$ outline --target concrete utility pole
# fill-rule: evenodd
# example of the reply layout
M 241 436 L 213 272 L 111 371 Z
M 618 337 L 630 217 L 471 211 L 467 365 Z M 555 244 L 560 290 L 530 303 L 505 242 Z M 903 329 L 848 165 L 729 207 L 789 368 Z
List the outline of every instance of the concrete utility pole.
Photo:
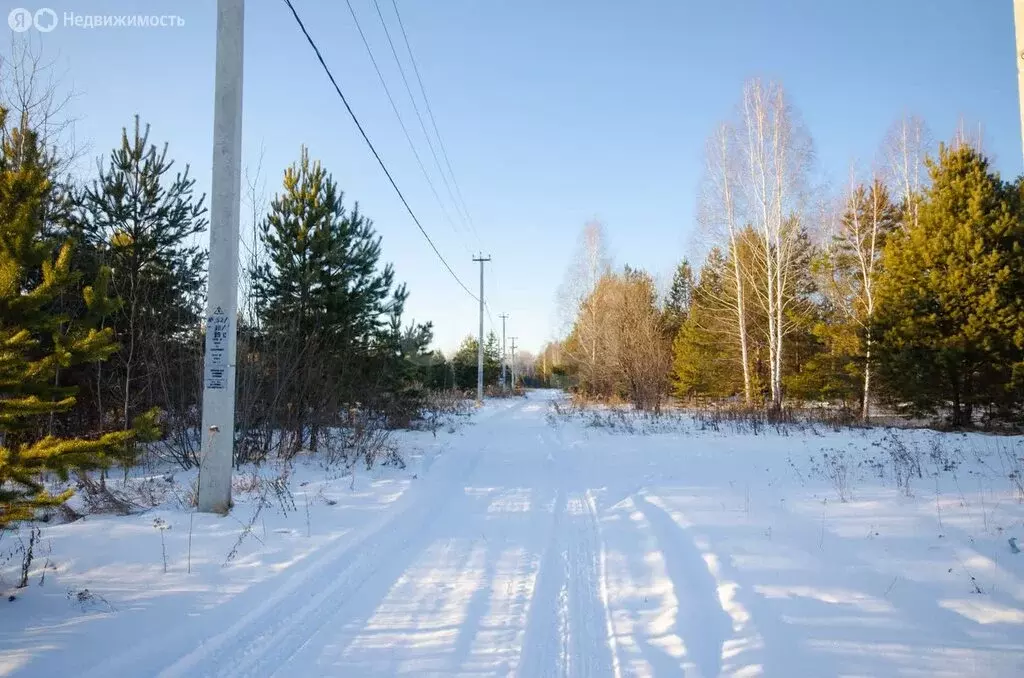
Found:
M 242 107 L 244 0 L 218 0 L 212 177 L 211 194 L 207 321 L 206 325 L 200 469 L 198 493 L 198 510 L 205 512 L 225 513 L 230 509 L 234 430 L 238 249 L 240 209 Z
M 508 314 L 502 314 L 499 316 L 502 320 L 502 346 L 501 369 L 501 382 L 503 390 L 506 388 L 506 357 L 507 356 L 506 349 L 506 319 L 509 317 Z
M 479 304 L 479 328 L 478 351 L 478 368 L 477 391 L 477 401 L 479 405 L 483 400 L 483 375 L 484 353 L 484 263 L 490 261 L 491 257 L 483 257 L 481 252 L 480 257 L 474 257 L 472 261 L 480 263 L 480 281 Z
M 1024 149 L 1024 0 L 1014 0 L 1014 15 L 1016 46 L 1016 58 L 1018 77 L 1018 88 L 1021 125 L 1022 143 L 1022 149 Z
M 516 352 L 515 354 L 516 346 L 516 337 L 511 337 L 511 346 L 512 350 L 511 357 L 511 386 L 513 393 L 516 383 Z

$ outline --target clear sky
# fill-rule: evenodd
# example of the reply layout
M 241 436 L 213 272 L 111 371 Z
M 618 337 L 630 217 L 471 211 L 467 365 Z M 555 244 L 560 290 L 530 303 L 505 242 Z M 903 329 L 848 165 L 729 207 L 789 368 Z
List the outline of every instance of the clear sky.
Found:
M 666 277 L 690 245 L 705 141 L 717 122 L 732 114 L 746 79 L 758 75 L 783 81 L 814 139 L 820 176 L 842 183 L 852 161 L 870 162 L 891 123 L 907 111 L 924 118 L 936 139 L 950 139 L 960 119 L 983 127 L 985 148 L 1006 177 L 1017 176 L 1021 167 L 1011 0 L 397 0 L 411 43 L 476 234 L 457 232 L 445 221 L 404 139 L 343 0 L 293 0 L 354 108 L 422 221 L 463 281 L 475 290 L 479 273 L 469 254 L 481 249 L 494 257 L 487 271 L 487 297 L 500 331 L 499 312 L 510 313 L 509 330 L 527 350 L 536 350 L 554 332 L 554 295 L 581 227 L 591 217 L 605 222 L 614 259 Z M 387 259 L 410 288 L 409 317 L 435 322 L 437 345 L 448 351 L 477 326 L 476 306 L 436 260 L 369 154 L 282 0 L 249 0 L 246 10 L 243 161 L 252 173 L 262 152 L 267 194 L 279 187 L 282 171 L 305 143 L 376 223 Z M 152 140 L 169 142 L 173 158 L 191 165 L 202 189 L 208 192 L 211 163 L 215 0 L 45 0 L 59 14 L 175 14 L 186 20 L 183 28 L 58 28 L 34 37 L 59 64 L 79 94 L 72 104 L 77 142 L 88 144 L 90 159 L 109 150 L 136 112 L 152 125 Z M 372 0 L 351 1 L 431 175 L 437 172 L 399 77 Z M 391 0 L 378 0 L 390 27 L 397 32 Z M 42 5 L 4 0 L 4 10 Z

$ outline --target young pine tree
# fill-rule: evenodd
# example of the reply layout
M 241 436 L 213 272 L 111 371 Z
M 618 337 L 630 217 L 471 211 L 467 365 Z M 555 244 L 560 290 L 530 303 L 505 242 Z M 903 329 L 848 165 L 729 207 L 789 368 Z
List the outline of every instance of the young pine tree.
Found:
M 709 254 L 699 273 L 699 282 L 694 288 L 689 311 L 674 339 L 672 378 L 674 391 L 677 397 L 687 399 L 704 397 L 717 398 L 731 396 L 744 391 L 741 377 L 741 355 L 738 345 L 732 340 L 734 319 L 722 309 L 721 300 L 727 295 L 729 264 L 721 250 L 715 248 Z
M 673 280 L 665 303 L 664 316 L 664 326 L 669 338 L 675 337 L 686 318 L 692 303 L 694 284 L 693 270 L 688 260 L 684 258 L 678 266 L 673 276 Z
M 430 385 L 433 355 L 426 350 L 433 339 L 432 323 L 419 324 L 413 323 L 403 328 L 402 321 L 406 291 L 404 286 L 399 286 L 393 297 L 388 326 L 375 343 L 368 365 L 372 380 L 367 382 L 378 395 L 362 402 L 364 407 L 372 407 L 382 414 L 389 427 L 408 427 L 419 415 L 426 402 L 427 389 Z M 445 376 L 442 368 L 440 375 Z
M 1005 183 L 990 169 L 987 159 L 967 144 L 955 148 L 941 147 L 938 160 L 929 162 L 931 184 L 919 206 L 917 222 L 889 238 L 882 261 L 884 274 L 879 281 L 875 335 L 879 340 L 880 375 L 892 400 L 912 403 L 923 412 L 948 407 L 952 426 L 970 426 L 977 408 L 990 407 L 1005 410 L 1019 406 L 1020 390 L 1014 390 L 1014 373 L 1024 357 L 1024 226 L 1021 216 L 1019 188 Z
M 319 162 L 311 161 L 307 149 L 302 148 L 300 160 L 285 171 L 283 191 L 272 202 L 270 211 L 260 228 L 260 243 L 268 259 L 251 271 L 263 344 L 277 347 L 271 360 L 276 382 L 275 400 L 285 404 L 289 426 L 294 432 L 297 452 L 310 428 L 310 442 L 315 448 L 318 427 L 347 403 L 374 401 L 388 379 L 379 371 L 394 363 L 380 359 L 380 351 L 397 351 L 392 320 L 396 312 L 400 315 L 406 295 L 404 287 L 393 288 L 395 275 L 390 264 L 380 268 L 380 241 L 370 220 L 360 213 L 357 204 L 351 211 L 345 208 L 337 183 Z
M 33 519 L 37 509 L 60 504 L 70 496 L 70 491 L 55 495 L 46 491 L 40 475 L 47 472 L 66 477 L 71 471 L 102 467 L 113 453 L 124 448 L 135 435 L 129 429 L 91 439 L 53 437 L 46 432 L 46 419 L 50 414 L 66 412 L 75 406 L 74 388 L 55 385 L 57 370 L 81 363 L 104 360 L 115 349 L 111 331 L 85 327 L 53 312 L 55 298 L 76 289 L 78 276 L 71 268 L 72 252 L 70 241 L 63 244 L 55 258 L 43 232 L 45 211 L 53 189 L 48 172 L 51 165 L 40 149 L 37 134 L 23 126 L 7 131 L 5 110 L 0 109 L 0 127 L 3 131 L 0 153 L 0 347 L 0 529 L 16 521 Z M 97 284 L 80 291 L 87 309 L 105 305 L 106 270 Z
M 455 382 L 458 388 L 466 390 L 476 387 L 477 379 L 478 355 L 479 341 L 472 335 L 467 335 L 463 340 L 452 359 L 451 364 Z
M 497 385 L 500 380 L 501 352 L 500 342 L 495 332 L 491 330 L 487 335 L 484 347 L 484 381 L 485 385 Z
M 194 195 L 195 180 L 189 176 L 189 166 L 174 174 L 166 143 L 161 150 L 149 143 L 149 127 L 142 128 L 136 115 L 133 130 L 123 129 L 120 146 L 111 151 L 106 167 L 100 164 L 98 178 L 81 195 L 82 218 L 81 235 L 93 267 L 108 266 L 112 271 L 111 290 L 121 302 L 103 321 L 120 345 L 109 364 L 97 364 L 93 378 L 96 383 L 97 407 L 113 425 L 129 428 L 135 416 L 157 405 L 179 416 L 193 410 L 200 397 L 199 378 L 201 344 L 199 332 L 205 282 L 206 251 L 194 241 L 207 227 L 204 197 Z

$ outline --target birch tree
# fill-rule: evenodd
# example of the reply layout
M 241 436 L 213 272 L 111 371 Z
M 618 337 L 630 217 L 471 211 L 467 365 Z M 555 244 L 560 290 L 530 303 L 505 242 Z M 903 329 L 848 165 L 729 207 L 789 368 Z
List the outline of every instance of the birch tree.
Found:
M 578 239 L 577 245 L 559 292 L 559 302 L 563 323 L 575 336 L 573 359 L 589 379 L 594 380 L 600 368 L 599 346 L 601 338 L 601 305 L 595 295 L 600 282 L 611 271 L 610 260 L 607 251 L 607 240 L 603 224 L 597 221 L 590 221 L 584 227 Z
M 76 93 L 68 85 L 68 74 L 57 71 L 57 61 L 44 59 L 42 44 L 33 42 L 30 35 L 12 33 L 9 53 L 0 54 L 0 99 L 9 112 L 9 119 L 32 128 L 37 133 L 39 146 L 52 159 L 54 180 L 63 183 L 66 174 L 80 159 L 83 149 L 74 138 L 75 118 L 71 117 L 70 108 Z
M 930 134 L 923 120 L 913 115 L 905 115 L 891 126 L 884 142 L 883 151 L 888 171 L 889 185 L 905 211 L 905 225 L 914 227 L 918 225 L 920 203 L 927 175 L 924 164 L 931 145 Z
M 747 326 L 747 313 L 744 280 L 749 273 L 742 270 L 743 259 L 739 254 L 738 194 L 739 172 L 736 155 L 737 143 L 734 126 L 724 122 L 716 130 L 707 143 L 707 161 L 704 192 L 701 203 L 701 217 L 705 226 L 717 240 L 724 241 L 730 263 L 730 273 L 734 280 L 734 286 L 720 286 L 722 298 L 715 301 L 731 316 L 736 340 L 739 346 L 743 377 L 745 404 L 750 407 L 753 398 Z
M 771 401 L 773 409 L 781 409 L 784 338 L 792 326 L 787 320 L 787 312 L 794 302 L 793 268 L 800 246 L 806 184 L 812 152 L 810 139 L 802 127 L 780 84 L 752 79 L 745 87 L 741 107 L 742 179 L 737 186 L 742 191 L 747 221 L 759 235 L 761 260 L 758 273 L 764 285 L 753 284 L 767 313 Z
M 837 219 L 836 230 L 826 250 L 829 266 L 827 291 L 835 306 L 858 331 L 863 340 L 863 364 L 862 419 L 867 421 L 870 415 L 873 340 L 872 331 L 876 306 L 876 285 L 879 275 L 879 263 L 886 239 L 898 225 L 899 215 L 896 207 L 891 201 L 886 186 L 876 173 L 869 186 L 851 184 L 841 219 Z

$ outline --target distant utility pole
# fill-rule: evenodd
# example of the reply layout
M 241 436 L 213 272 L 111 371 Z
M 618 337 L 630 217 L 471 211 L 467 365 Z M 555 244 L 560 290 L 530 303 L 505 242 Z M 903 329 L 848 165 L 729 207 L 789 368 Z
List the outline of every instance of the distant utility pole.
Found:
M 516 346 L 516 337 L 511 337 L 511 346 L 512 350 L 511 357 L 511 387 L 514 393 L 516 383 L 516 352 L 515 354 Z
M 1022 145 L 1024 145 L 1024 0 L 1014 0 L 1014 15 L 1016 46 L 1016 58 L 1018 77 L 1018 88 L 1021 125 Z
M 233 458 L 237 305 L 237 283 L 240 206 L 244 0 L 218 0 L 215 67 L 214 128 L 210 216 L 210 239 L 202 417 L 198 509 L 204 512 L 226 513 L 230 508 Z
M 474 257 L 472 261 L 480 263 L 479 317 L 478 361 L 477 396 L 477 402 L 482 404 L 483 398 L 483 383 L 484 347 L 484 263 L 491 260 L 491 256 L 483 257 L 481 252 L 479 257 Z
M 503 390 L 506 388 L 506 357 L 507 356 L 506 349 L 506 319 L 509 317 L 508 314 L 502 314 L 499 316 L 502 320 L 502 346 L 501 369 L 501 382 Z

